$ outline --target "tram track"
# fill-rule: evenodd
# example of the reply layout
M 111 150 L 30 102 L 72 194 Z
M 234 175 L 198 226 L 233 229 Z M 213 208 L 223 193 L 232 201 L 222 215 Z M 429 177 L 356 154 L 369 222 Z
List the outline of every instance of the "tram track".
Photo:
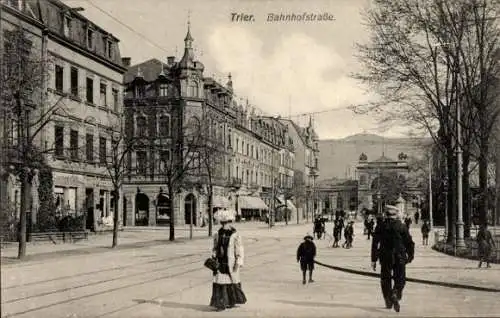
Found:
M 151 278 L 132 283 L 128 283 L 120 286 L 105 289 L 105 290 L 88 293 L 83 295 L 62 300 L 8 314 L 4 318 L 18 316 L 73 302 L 97 296 L 114 292 L 129 288 L 143 285 L 161 280 L 170 279 L 199 271 L 207 270 L 203 266 L 201 256 L 207 253 L 201 253 L 177 258 L 178 259 L 195 257 L 197 259 L 156 270 L 150 270 L 144 271 L 130 275 L 124 275 L 119 277 L 115 277 L 81 285 L 58 289 L 37 294 L 24 297 L 21 297 L 4 302 L 3 304 L 11 304 L 31 301 L 38 298 L 64 293 L 92 286 L 96 286 L 112 282 L 133 278 L 137 278 L 141 275 L 147 275 L 152 273 L 161 274 Z M 276 242 L 257 247 L 260 252 L 246 255 L 246 257 L 254 257 L 270 253 L 278 249 L 284 248 L 284 246 L 280 246 L 276 248 Z M 161 275 L 162 272 L 171 271 L 174 269 L 188 267 L 197 264 L 196 268 L 187 269 L 183 271 L 175 273 L 166 273 Z M 251 268 L 263 265 L 261 264 L 246 268 Z M 135 266 L 141 266 L 138 264 L 134 264 L 128 267 Z M 149 262 L 142 262 L 141 265 L 147 264 Z M 202 284 L 191 286 L 193 288 Z M 161 260 L 155 260 L 159 262 Z
M 153 264 L 158 263 L 169 261 L 205 254 L 205 252 L 200 252 L 198 253 L 193 253 L 175 257 L 165 257 L 158 259 L 151 260 L 143 262 L 139 262 L 126 265 L 117 266 L 109 268 L 101 269 L 79 273 L 77 274 L 79 277 L 92 275 L 94 274 L 98 274 L 131 268 L 149 264 Z M 2 286 L 2 290 L 6 291 L 7 290 L 24 287 L 36 285 L 45 283 L 61 281 L 61 280 L 70 279 L 75 277 L 75 275 L 65 275 L 58 277 L 42 280 L 25 283 L 11 285 L 9 286 Z M 252 244 L 259 242 L 259 239 L 253 238 L 249 238 L 248 241 L 252 240 Z M 32 265 L 37 265 L 35 264 L 29 264 Z

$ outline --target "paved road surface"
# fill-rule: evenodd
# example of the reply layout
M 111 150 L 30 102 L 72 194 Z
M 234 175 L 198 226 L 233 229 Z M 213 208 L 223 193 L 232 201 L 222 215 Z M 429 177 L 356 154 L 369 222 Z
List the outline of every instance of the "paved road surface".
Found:
M 500 310 L 497 304 L 498 294 L 409 283 L 405 292 L 400 314 L 384 309 L 377 279 L 349 274 L 318 267 L 315 273 L 315 283 L 303 286 L 295 256 L 297 245 L 312 226 L 308 225 L 280 227 L 270 230 L 260 227 L 241 227 L 245 245 L 246 262 L 242 276 L 244 289 L 249 302 L 241 307 L 220 313 L 214 312 L 207 306 L 211 291 L 211 274 L 201 265 L 209 253 L 211 241 L 207 239 L 173 244 L 162 244 L 93 254 L 69 256 L 11 265 L 2 269 L 2 309 L 4 317 L 108 317 L 279 317 L 353 317 L 426 316 L 478 317 L 499 316 Z M 329 248 L 327 240 L 317 241 L 320 259 L 338 265 L 350 265 L 356 268 L 367 267 L 369 259 L 362 260 L 368 251 L 368 243 L 361 233 L 361 225 L 357 224 L 355 248 L 351 250 Z M 428 273 L 433 272 L 439 263 L 439 258 L 432 258 L 432 263 L 419 262 L 419 267 L 428 266 Z M 467 265 L 446 271 L 452 279 L 456 274 L 465 269 Z M 499 274 L 498 267 L 494 265 L 490 272 Z

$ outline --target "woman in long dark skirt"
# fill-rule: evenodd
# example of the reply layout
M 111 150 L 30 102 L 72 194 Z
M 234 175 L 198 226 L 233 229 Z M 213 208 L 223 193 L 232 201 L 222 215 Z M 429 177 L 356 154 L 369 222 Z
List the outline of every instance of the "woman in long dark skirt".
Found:
M 490 260 L 492 252 L 492 249 L 496 247 L 493 237 L 490 231 L 488 230 L 486 225 L 481 225 L 476 237 L 476 240 L 478 244 L 479 263 L 478 265 L 479 269 L 485 261 L 488 269 L 490 266 Z
M 235 219 L 235 211 L 226 209 L 218 211 L 216 217 L 222 226 L 214 236 L 213 256 L 216 257 L 219 264 L 219 268 L 217 272 L 214 276 L 212 294 L 210 302 L 210 306 L 215 307 L 219 312 L 227 308 L 231 308 L 238 304 L 242 304 L 246 303 L 246 298 L 241 288 L 240 270 L 243 265 L 244 251 L 242 241 L 240 236 L 236 230 L 231 224 Z

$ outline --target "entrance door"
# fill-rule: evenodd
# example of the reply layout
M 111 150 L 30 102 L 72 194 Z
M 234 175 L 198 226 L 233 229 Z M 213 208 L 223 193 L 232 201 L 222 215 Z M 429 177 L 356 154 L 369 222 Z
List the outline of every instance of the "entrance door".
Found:
M 143 193 L 137 193 L 136 198 L 136 207 L 135 216 L 136 214 L 135 221 L 136 219 L 135 224 L 137 226 L 148 226 L 149 224 L 149 199 L 147 195 Z
M 193 194 L 192 195 L 191 193 L 186 196 L 185 201 L 185 224 L 191 224 L 191 218 L 193 221 L 193 225 L 197 226 L 196 213 L 196 199 Z
M 86 229 L 90 230 L 94 230 L 94 192 L 92 188 L 87 188 L 86 191 L 86 214 L 87 212 L 86 219 Z

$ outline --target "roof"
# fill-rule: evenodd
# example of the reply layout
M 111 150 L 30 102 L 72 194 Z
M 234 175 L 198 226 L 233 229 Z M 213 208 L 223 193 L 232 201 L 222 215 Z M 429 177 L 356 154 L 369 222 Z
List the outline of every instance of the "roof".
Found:
M 151 82 L 155 81 L 158 77 L 162 70 L 163 69 L 167 72 L 168 65 L 155 58 L 148 60 L 141 63 L 130 66 L 127 71 L 124 75 L 124 84 L 132 82 L 138 73 L 139 66 L 143 77 L 145 81 Z
M 383 153 L 382 156 L 377 159 L 371 162 L 374 162 L 383 163 L 388 162 L 398 162 L 394 160 L 385 156 Z

